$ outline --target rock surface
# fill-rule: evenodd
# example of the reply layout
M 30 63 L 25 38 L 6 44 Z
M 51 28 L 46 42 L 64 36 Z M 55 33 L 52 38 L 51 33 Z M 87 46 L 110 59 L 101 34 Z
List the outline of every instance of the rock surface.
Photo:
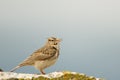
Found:
M 4 72 L 3 71 L 0 67 L 0 72 Z
M 30 74 L 21 73 L 7 72 L 0 72 L 0 80 L 103 80 L 103 79 L 92 77 L 94 76 L 88 76 L 84 74 L 75 72 L 65 71 L 61 71 L 63 72 L 54 72 L 44 75 Z

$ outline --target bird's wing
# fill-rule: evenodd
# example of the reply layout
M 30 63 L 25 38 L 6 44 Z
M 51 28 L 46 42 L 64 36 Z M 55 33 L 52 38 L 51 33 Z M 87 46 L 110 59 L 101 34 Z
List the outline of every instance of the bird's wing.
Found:
M 29 65 L 33 65 L 35 61 L 40 60 L 44 60 L 48 59 L 52 57 L 56 54 L 57 50 L 58 49 L 49 47 L 48 48 L 44 47 L 42 48 L 37 50 L 32 54 L 24 61 L 20 64 L 21 66 L 24 65 L 28 64 Z
M 47 47 L 49 48 L 45 48 L 39 49 L 32 54 L 31 57 L 32 58 L 35 60 L 44 60 L 48 59 L 52 57 L 56 54 L 57 50 L 56 48 L 52 47 Z

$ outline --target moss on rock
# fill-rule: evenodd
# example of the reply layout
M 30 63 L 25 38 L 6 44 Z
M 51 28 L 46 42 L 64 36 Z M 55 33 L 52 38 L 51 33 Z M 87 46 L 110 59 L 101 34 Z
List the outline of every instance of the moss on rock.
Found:
M 96 78 L 95 77 L 91 77 L 81 74 L 83 75 L 79 74 L 75 74 L 69 73 L 65 73 L 63 76 L 55 78 L 46 78 L 41 76 L 37 78 L 32 78 L 32 80 L 96 80 Z
M 45 75 L 41 75 L 37 77 L 32 76 L 34 77 L 30 78 L 24 78 L 26 79 L 22 78 L 11 78 L 6 80 L 101 80 L 103 79 L 96 78 L 92 76 L 87 76 L 87 75 L 74 72 L 66 71 L 62 71 L 64 72 L 55 72 L 48 74 L 44 76 Z M 47 77 L 46 78 L 46 76 L 47 76 Z

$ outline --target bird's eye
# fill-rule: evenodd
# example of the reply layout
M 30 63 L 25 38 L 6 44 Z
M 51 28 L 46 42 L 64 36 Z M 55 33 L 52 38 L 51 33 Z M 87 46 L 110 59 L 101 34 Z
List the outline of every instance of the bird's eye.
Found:
M 55 41 L 53 40 L 48 40 L 51 41 Z
M 50 40 L 53 41 L 55 40 Z

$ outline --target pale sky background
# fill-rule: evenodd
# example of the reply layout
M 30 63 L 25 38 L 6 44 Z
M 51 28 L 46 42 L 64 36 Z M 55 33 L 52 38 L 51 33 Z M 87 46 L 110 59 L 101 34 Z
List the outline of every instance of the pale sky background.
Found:
M 64 40 L 61 43 L 61 49 L 60 56 L 56 64 L 53 66 L 45 70 L 48 73 L 56 71 L 61 71 L 65 70 L 74 71 L 87 74 L 88 75 L 99 77 L 102 77 L 108 80 L 119 80 L 120 78 L 120 8 L 120 1 L 118 0 L 0 0 L 0 68 L 5 69 L 3 70 L 8 71 L 14 67 L 28 56 L 37 49 L 43 46 L 47 38 L 51 36 L 55 36 Z M 39 71 L 38 71 L 32 67 L 22 67 L 15 72 L 17 72 L 23 73 L 21 72 L 30 73 L 39 73 Z

